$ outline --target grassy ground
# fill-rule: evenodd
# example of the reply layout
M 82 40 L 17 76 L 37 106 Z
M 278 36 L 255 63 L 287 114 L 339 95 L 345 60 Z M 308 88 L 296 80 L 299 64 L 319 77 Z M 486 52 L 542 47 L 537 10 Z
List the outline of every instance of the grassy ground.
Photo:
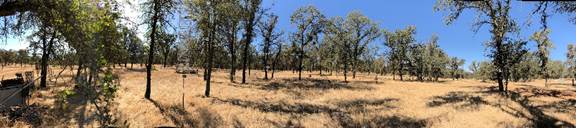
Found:
M 200 75 L 189 75 L 185 80 L 171 68 L 162 68 L 157 65 L 157 71 L 153 71 L 151 100 L 144 99 L 146 73 L 141 66 L 129 69 L 116 67 L 115 71 L 120 77 L 121 88 L 116 99 L 115 112 L 118 118 L 132 127 L 178 126 L 193 127 L 360 127 L 365 126 L 380 127 L 384 126 L 395 127 L 399 126 L 414 127 L 552 127 L 556 126 L 573 127 L 576 122 L 576 88 L 571 86 L 568 80 L 549 80 L 549 87 L 545 87 L 542 80 L 523 83 L 511 83 L 508 95 L 503 95 L 497 92 L 494 83 L 485 83 L 472 79 L 456 80 L 444 80 L 440 82 L 420 82 L 392 80 L 391 76 L 378 76 L 378 81 L 373 74 L 360 74 L 354 79 L 349 78 L 350 83 L 344 83 L 341 75 L 322 76 L 317 73 L 303 73 L 303 80 L 297 80 L 297 74 L 288 71 L 276 73 L 274 80 L 263 80 L 263 72 L 253 70 L 249 76 L 246 84 L 238 84 L 241 80 L 241 72 L 236 73 L 236 84 L 229 81 L 227 69 L 214 72 L 210 97 L 204 97 L 205 83 Z M 55 110 L 55 93 L 65 88 L 73 88 L 70 79 L 75 71 L 65 70 L 57 81 L 53 79 L 49 88 L 41 90 L 33 96 L 30 102 L 48 107 L 48 113 L 56 115 L 55 118 L 49 119 L 52 125 L 75 127 L 91 127 L 96 126 L 93 106 L 80 98 L 71 98 L 66 110 Z M 9 79 L 16 72 L 34 69 L 30 66 L 24 67 L 13 66 L 1 69 L 0 74 Z M 58 74 L 60 70 L 55 68 L 52 74 Z M 181 106 L 184 93 L 184 108 Z

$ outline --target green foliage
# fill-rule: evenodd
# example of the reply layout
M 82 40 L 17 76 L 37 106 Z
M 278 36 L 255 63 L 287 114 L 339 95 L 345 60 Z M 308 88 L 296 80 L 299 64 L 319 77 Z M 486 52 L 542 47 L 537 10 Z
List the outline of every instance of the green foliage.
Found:
M 478 68 L 477 72 L 474 72 L 475 75 L 477 79 L 479 79 L 484 82 L 487 80 L 494 80 L 496 79 L 493 74 L 495 71 L 493 70 L 496 70 L 494 66 L 491 62 L 486 61 L 482 61 L 478 63 Z
M 63 110 L 68 110 L 68 98 L 72 97 L 72 96 L 76 95 L 76 92 L 72 91 L 74 90 L 67 89 L 65 89 L 63 90 L 58 93 L 57 94 L 57 99 L 55 100 L 56 104 L 57 105 L 60 107 L 57 107 Z
M 466 10 L 474 10 L 477 18 L 478 17 L 474 23 L 474 31 L 478 31 L 480 27 L 487 24 L 491 26 L 490 31 L 493 38 L 485 44 L 490 52 L 488 56 L 492 58 L 492 62 L 496 68 L 494 75 L 496 76 L 500 91 L 504 92 L 507 88 L 503 86 L 507 86 L 511 72 L 511 68 L 518 63 L 521 57 L 527 51 L 524 49 L 525 41 L 512 41 L 507 36 L 508 33 L 518 32 L 519 29 L 515 21 L 510 17 L 511 1 L 513 0 L 495 0 L 473 1 L 447 0 L 438 0 L 434 8 L 435 11 L 445 11 L 449 14 L 445 17 L 445 24 L 451 24 Z
M 408 57 L 409 55 L 410 46 L 415 42 L 414 35 L 416 31 L 416 30 L 415 26 L 408 26 L 408 27 L 402 30 L 398 30 L 394 32 L 383 31 L 385 40 L 384 45 L 388 47 L 389 49 L 388 54 L 391 65 L 392 71 L 393 69 L 393 74 L 396 74 L 400 76 L 400 80 L 403 80 L 403 76 L 407 71 L 409 67 L 410 61 Z
M 572 44 L 568 44 L 567 49 L 568 50 L 566 54 L 567 58 L 566 63 L 567 61 L 568 68 L 568 72 L 573 81 L 576 79 L 576 47 Z M 573 84 L 572 82 L 573 86 L 574 86 L 574 81 Z
M 552 48 L 552 43 L 549 39 L 548 34 L 549 36 L 550 31 L 549 29 L 545 29 L 534 33 L 530 38 L 532 40 L 536 42 L 537 46 L 537 50 L 536 55 L 537 55 L 539 60 L 540 72 L 544 77 L 546 79 L 548 79 L 549 75 L 550 75 L 548 70 L 546 69 L 548 68 L 547 66 L 549 59 L 549 49 Z
M 346 16 L 346 20 L 344 22 L 344 26 L 341 26 L 350 34 L 345 36 L 349 38 L 350 47 L 348 50 L 343 52 L 349 52 L 351 56 L 351 65 L 354 72 L 353 77 L 355 77 L 355 74 L 360 62 L 359 57 L 367 52 L 369 43 L 373 41 L 380 36 L 378 25 L 367 17 L 357 11 L 352 11 Z
M 554 7 L 557 7 L 556 10 L 558 12 L 566 14 L 572 14 L 576 13 L 576 3 L 572 1 L 555 1 L 556 6 Z M 575 18 L 574 16 L 570 18 L 570 21 L 572 21 L 572 23 L 576 24 L 576 16 Z
M 319 36 L 324 30 L 326 22 L 326 18 L 316 7 L 312 6 L 305 6 L 298 9 L 291 15 L 290 20 L 291 24 L 295 25 L 297 29 L 297 32 L 292 33 L 291 38 L 292 44 L 293 42 L 293 47 L 297 47 L 299 49 L 293 49 L 295 53 L 298 63 L 299 79 L 301 79 L 301 73 L 303 69 L 303 61 L 307 56 L 306 54 L 309 49 L 309 44 L 314 44 L 319 43 Z
M 520 62 L 511 69 L 511 80 L 514 81 L 521 81 L 519 80 L 525 81 L 529 81 L 538 78 L 540 73 L 539 62 L 539 58 L 531 52 L 527 52 L 524 56 L 523 55 Z
M 258 27 L 262 36 L 263 40 L 262 45 L 261 43 L 262 49 L 262 63 L 264 68 L 265 74 L 265 75 L 264 79 L 268 79 L 268 72 L 269 68 L 268 68 L 270 63 L 271 49 L 272 46 L 278 45 L 280 38 L 283 34 L 281 32 L 277 32 L 276 27 L 278 20 L 278 16 L 274 15 L 275 14 L 270 14 L 268 17 L 268 21 L 263 21 L 258 24 Z
M 450 57 L 449 65 L 450 69 L 450 73 L 453 79 L 457 79 L 463 76 L 464 75 L 464 71 L 460 68 L 464 63 L 465 60 L 464 59 L 460 59 L 456 57 L 452 57 L 451 59 Z
M 554 61 L 549 61 L 551 62 L 547 65 L 548 73 L 550 78 L 557 79 L 564 78 L 568 73 L 566 69 L 565 63 L 561 61 L 556 60 Z

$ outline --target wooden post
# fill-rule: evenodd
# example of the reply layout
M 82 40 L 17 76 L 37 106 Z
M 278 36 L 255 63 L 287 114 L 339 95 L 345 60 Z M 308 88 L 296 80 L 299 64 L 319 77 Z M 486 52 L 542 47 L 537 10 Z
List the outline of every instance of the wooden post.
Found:
M 182 77 L 183 77 L 182 92 L 182 108 L 183 110 L 181 111 L 186 111 L 185 108 L 185 106 L 184 101 L 185 101 L 184 97 L 185 95 L 184 90 L 184 86 L 185 78 L 187 77 L 186 74 L 183 74 Z M 185 114 L 184 116 L 185 113 L 182 113 L 182 117 L 181 121 L 182 119 L 181 127 L 185 127 L 183 126 L 184 124 L 184 118 Z

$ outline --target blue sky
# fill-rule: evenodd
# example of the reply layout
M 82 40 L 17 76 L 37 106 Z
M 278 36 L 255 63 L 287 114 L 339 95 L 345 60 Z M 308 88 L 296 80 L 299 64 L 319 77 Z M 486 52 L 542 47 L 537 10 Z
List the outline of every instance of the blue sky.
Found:
M 322 13 L 328 17 L 339 16 L 344 16 L 351 11 L 359 11 L 373 20 L 379 22 L 382 29 L 393 30 L 402 29 L 409 25 L 415 25 L 417 29 L 416 36 L 417 41 L 427 41 L 435 32 L 439 37 L 439 45 L 443 49 L 451 56 L 455 56 L 466 60 L 465 69 L 467 70 L 469 64 L 473 61 L 488 60 L 485 56 L 485 49 L 482 42 L 489 40 L 490 36 L 488 30 L 488 26 L 484 26 L 478 33 L 474 33 L 471 26 L 474 21 L 475 12 L 467 11 L 455 22 L 450 25 L 445 25 L 443 21 L 445 12 L 434 12 L 433 9 L 436 0 L 334 0 L 264 0 L 264 6 L 270 8 L 277 15 L 279 15 L 279 27 L 286 32 L 294 32 L 294 26 L 290 24 L 289 20 L 290 16 L 297 8 L 308 5 L 312 5 L 318 8 Z M 569 15 L 554 14 L 549 20 L 549 26 L 552 30 L 550 37 L 554 44 L 554 48 L 551 52 L 551 58 L 555 60 L 565 60 L 566 47 L 568 43 L 576 43 L 576 25 L 569 22 Z M 525 24 L 529 18 L 529 15 L 534 6 L 533 3 L 525 2 L 513 1 L 512 16 L 521 24 Z M 520 36 L 527 40 L 531 34 L 540 28 L 538 17 L 533 17 L 532 26 L 522 25 Z M 384 47 L 382 41 L 379 40 L 371 43 L 380 47 Z M 537 45 L 533 42 L 529 42 L 528 47 L 534 47 Z
M 483 27 L 478 33 L 474 33 L 471 26 L 474 21 L 475 12 L 467 11 L 455 22 L 450 25 L 445 25 L 443 21 L 445 12 L 434 12 L 433 9 L 436 0 L 348 0 L 264 0 L 263 6 L 271 9 L 272 12 L 279 16 L 279 28 L 287 33 L 295 31 L 294 26 L 290 24 L 289 20 L 290 16 L 297 8 L 308 5 L 312 5 L 318 8 L 322 13 L 328 17 L 340 16 L 345 17 L 349 11 L 359 11 L 373 20 L 379 23 L 382 29 L 386 29 L 391 31 L 404 28 L 409 25 L 415 25 L 417 29 L 416 38 L 418 42 L 427 41 L 434 32 L 439 36 L 439 45 L 443 49 L 451 56 L 455 56 L 467 60 L 464 69 L 468 70 L 468 65 L 473 61 L 488 60 L 485 56 L 485 48 L 482 42 L 488 41 L 490 37 L 488 30 L 488 26 Z M 560 14 L 554 14 L 549 20 L 549 26 L 552 30 L 550 37 L 554 44 L 554 47 L 551 52 L 551 58 L 555 60 L 565 60 L 566 47 L 568 43 L 576 43 L 576 25 L 569 22 L 569 16 Z M 527 2 L 513 1 L 512 15 L 521 26 L 521 32 L 520 37 L 526 39 L 540 27 L 537 17 L 532 17 L 533 24 L 529 26 L 525 25 L 529 18 L 529 15 L 534 6 L 532 2 Z M 25 48 L 28 44 L 26 40 L 15 37 L 0 43 L 0 49 L 18 49 Z M 129 9 L 129 11 L 125 11 L 129 17 L 135 17 L 139 15 L 137 10 Z M 382 48 L 384 47 L 381 40 L 377 40 L 371 44 Z M 530 41 L 528 47 L 535 48 L 535 43 Z

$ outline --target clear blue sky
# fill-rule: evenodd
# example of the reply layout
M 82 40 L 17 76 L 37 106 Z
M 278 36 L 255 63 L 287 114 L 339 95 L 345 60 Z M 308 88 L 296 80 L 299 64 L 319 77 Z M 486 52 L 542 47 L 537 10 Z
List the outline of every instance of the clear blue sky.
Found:
M 475 12 L 467 11 L 452 25 L 445 25 L 443 21 L 445 12 L 434 12 L 432 8 L 437 0 L 343 0 L 264 0 L 263 6 L 270 9 L 277 15 L 279 15 L 279 27 L 287 33 L 294 32 L 294 26 L 290 24 L 289 17 L 297 8 L 308 5 L 316 6 L 320 11 L 328 17 L 339 16 L 346 16 L 347 13 L 354 10 L 359 11 L 373 20 L 379 22 L 381 28 L 391 30 L 402 29 L 409 25 L 415 25 L 417 28 L 416 38 L 418 42 L 427 41 L 432 34 L 436 33 L 439 37 L 439 41 L 440 47 L 446 51 L 450 56 L 454 56 L 465 59 L 466 63 L 464 69 L 468 70 L 468 65 L 473 61 L 488 60 L 485 56 L 485 49 L 482 42 L 488 41 L 490 37 L 488 30 L 488 26 L 483 27 L 478 33 L 474 33 L 471 26 L 474 21 Z M 560 14 L 554 14 L 549 20 L 549 26 L 552 30 L 551 35 L 551 39 L 554 43 L 554 47 L 551 52 L 551 58 L 555 60 L 565 60 L 566 47 L 568 43 L 576 43 L 576 25 L 569 22 L 569 16 Z M 531 26 L 524 25 L 530 19 L 529 15 L 534 6 L 531 2 L 522 2 L 513 0 L 512 15 L 521 25 L 521 38 L 528 39 L 530 35 L 540 27 L 537 17 L 532 17 L 533 22 Z M 5 49 L 17 49 L 24 48 L 28 45 L 25 40 L 15 38 L 9 39 L 5 42 L 0 43 L 0 48 Z M 381 48 L 384 47 L 381 39 L 371 43 Z M 535 43 L 530 41 L 528 47 L 535 48 Z

